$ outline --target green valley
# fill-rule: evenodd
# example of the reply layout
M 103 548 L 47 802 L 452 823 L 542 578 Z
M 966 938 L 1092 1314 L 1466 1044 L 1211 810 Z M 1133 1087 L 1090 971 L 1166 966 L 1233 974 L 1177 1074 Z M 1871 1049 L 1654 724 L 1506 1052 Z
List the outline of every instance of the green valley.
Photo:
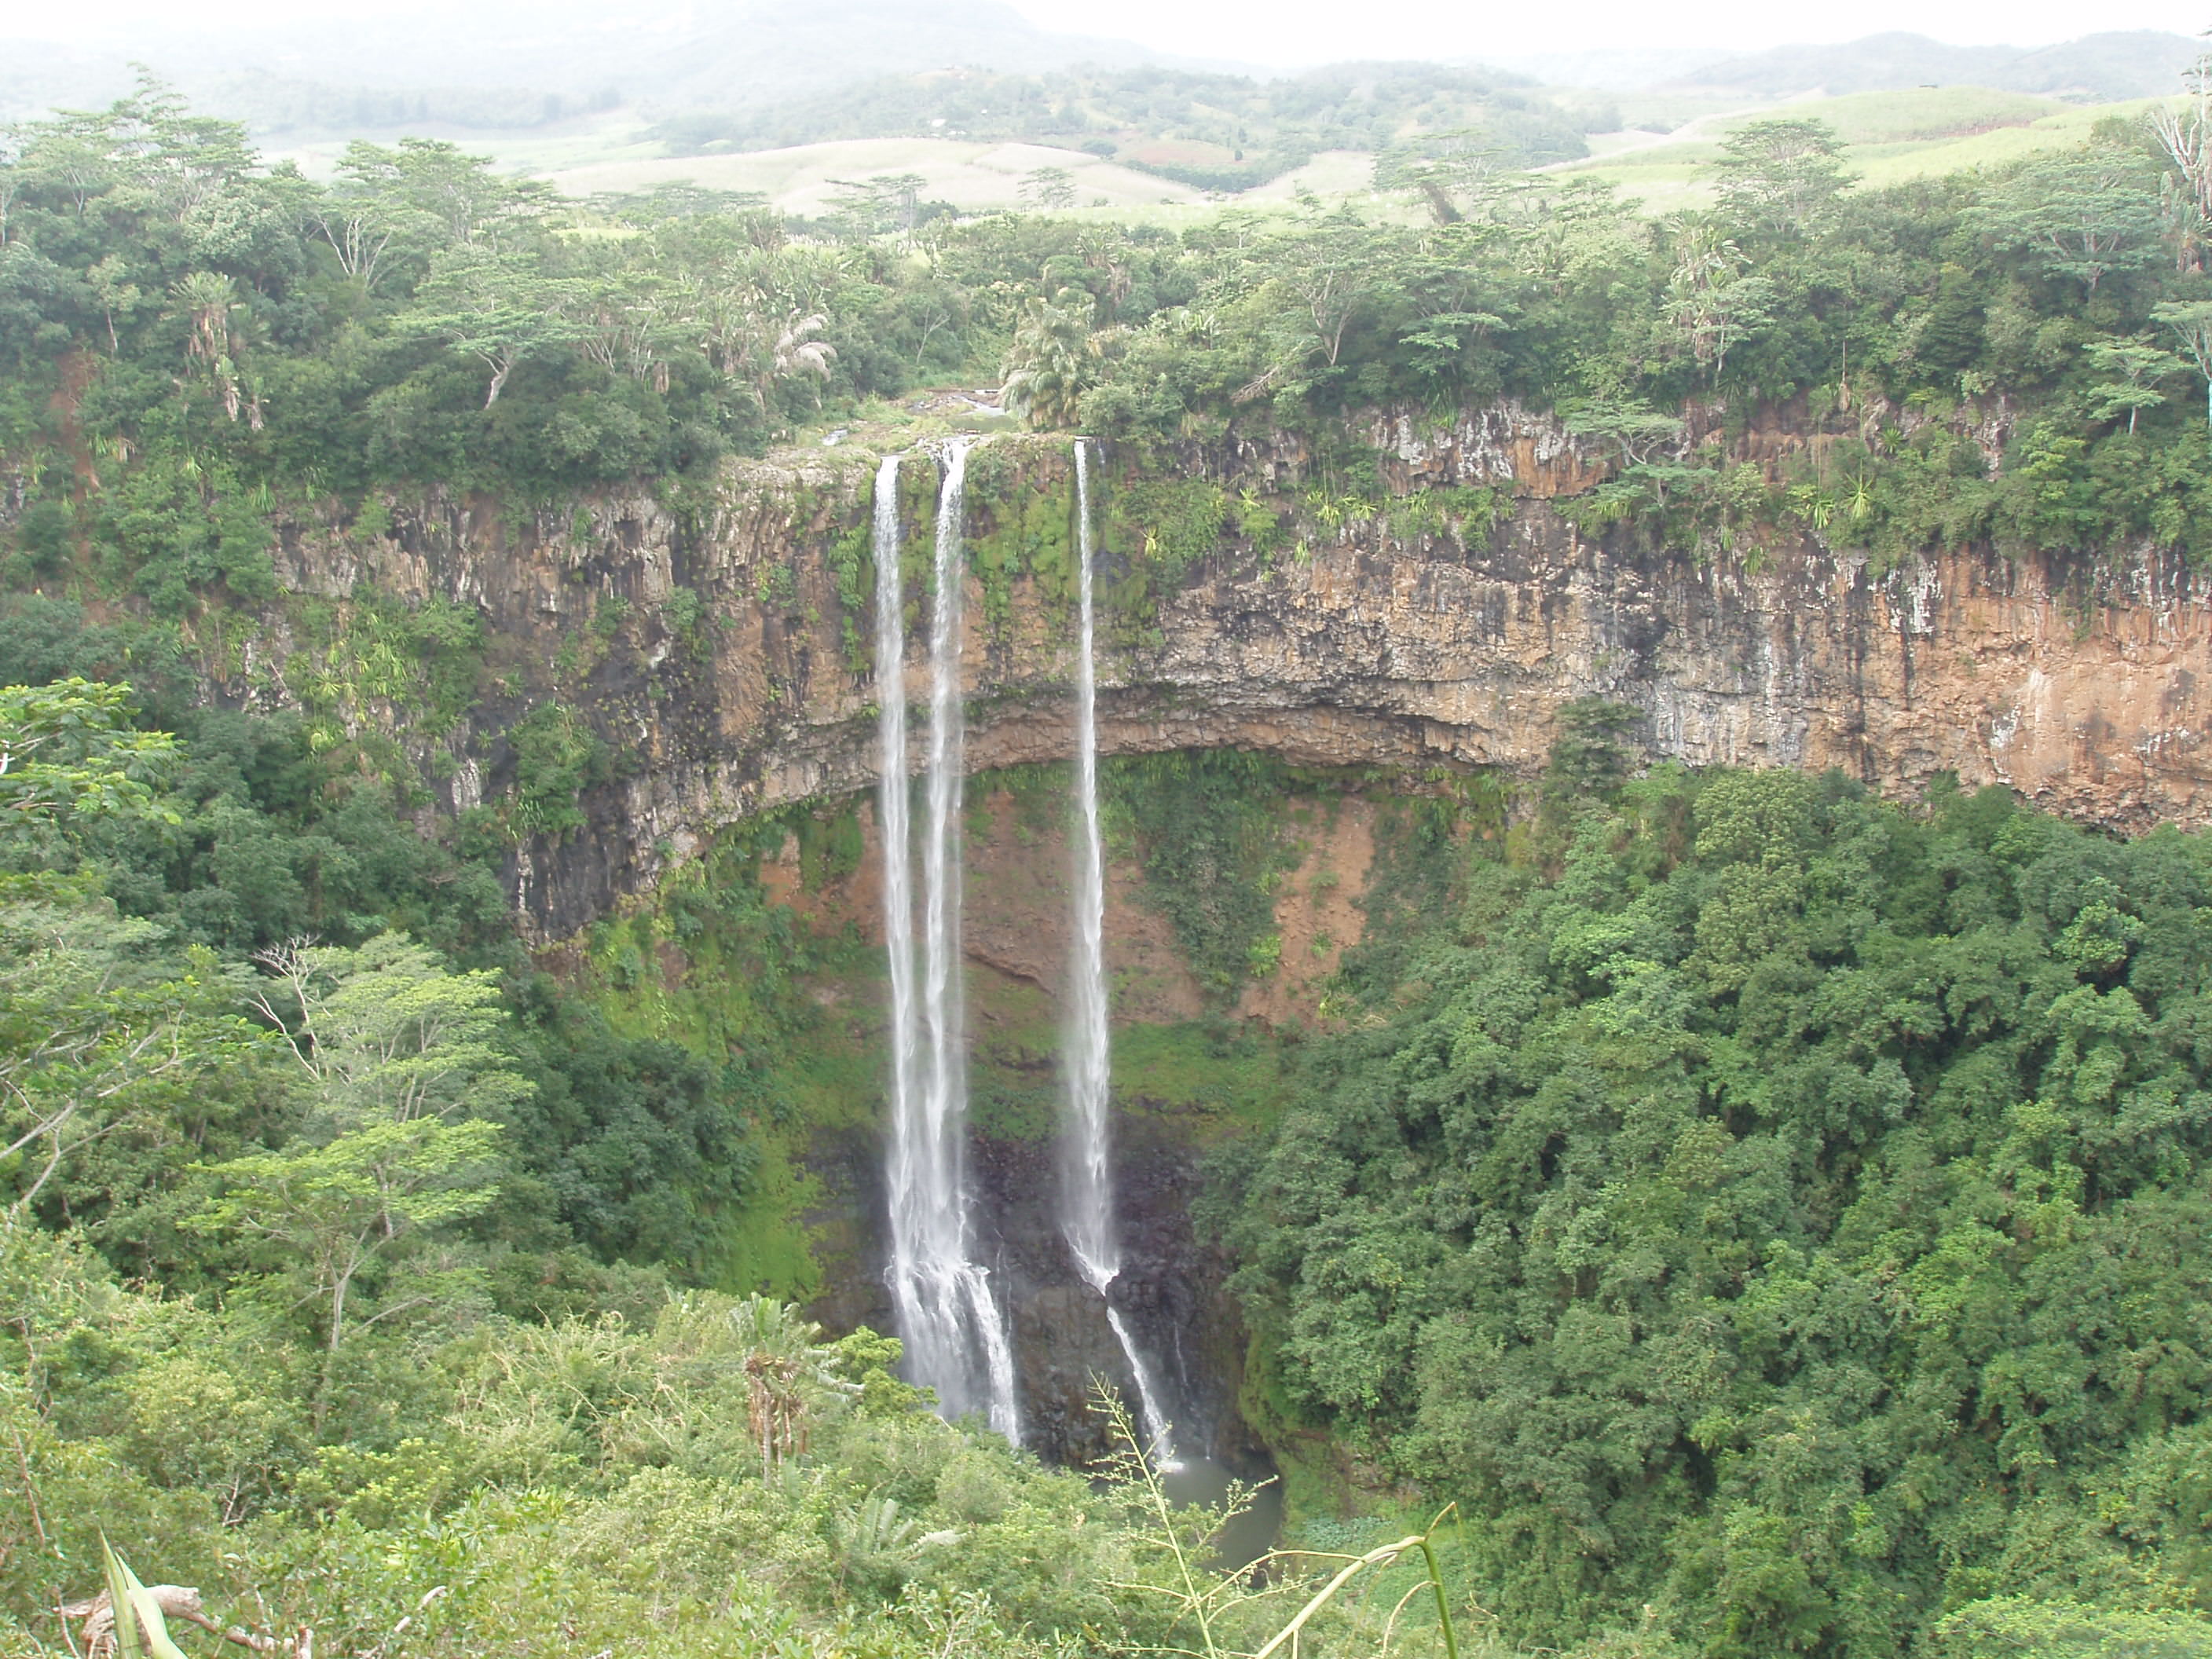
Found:
M 510 1653 L 1507 1659 L 2096 1659 L 2212 1653 L 2206 1526 L 2212 1130 L 2212 59 L 2162 97 L 2067 101 L 2019 54 L 2004 89 L 1881 85 L 1771 104 L 1748 69 L 1576 94 L 1471 67 L 1364 64 L 1274 78 L 1147 64 L 883 74 L 658 122 L 595 110 L 625 154 L 538 132 L 550 183 L 441 138 L 333 141 L 303 170 L 149 77 L 120 101 L 13 128 L 0 185 L 0 1652 L 395 1659 Z

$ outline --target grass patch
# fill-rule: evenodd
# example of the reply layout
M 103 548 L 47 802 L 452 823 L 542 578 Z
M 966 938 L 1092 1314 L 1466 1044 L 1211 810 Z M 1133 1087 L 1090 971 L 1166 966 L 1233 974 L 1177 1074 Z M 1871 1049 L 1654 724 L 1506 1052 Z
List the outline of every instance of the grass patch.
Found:
M 1201 1139 L 1256 1131 L 1270 1127 L 1290 1098 L 1281 1044 L 1272 1037 L 1218 1020 L 1192 1020 L 1171 1024 L 1127 1025 L 1114 1033 L 1114 1084 L 1115 1097 L 1124 1106 L 1189 1120 Z

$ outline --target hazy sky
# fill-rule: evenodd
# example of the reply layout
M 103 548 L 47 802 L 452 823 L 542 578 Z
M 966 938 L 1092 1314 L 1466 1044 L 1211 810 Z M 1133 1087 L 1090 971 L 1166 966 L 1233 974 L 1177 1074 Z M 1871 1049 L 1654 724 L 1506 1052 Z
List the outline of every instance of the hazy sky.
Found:
M 1571 0 L 1571 3 L 1529 3 L 1520 0 L 1389 0 L 1379 5 L 1345 5 L 1341 0 L 1117 0 L 1105 7 L 1077 0 L 1011 0 L 1018 10 L 1048 28 L 1122 35 L 1164 50 L 1282 63 L 1364 58 L 1480 57 L 1487 54 L 1580 51 L 1610 46 L 1740 45 L 1748 49 L 1796 42 L 1841 41 L 1885 30 L 1906 29 L 1957 44 L 2046 45 L 2099 30 L 2153 28 L 2194 34 L 2212 25 L 2212 0 L 2114 0 L 2090 8 L 2063 0 L 1861 0 L 1841 6 L 1777 5 L 1770 0 L 1693 0 L 1667 5 L 1647 0 Z
M 1910 29 L 1956 43 L 2047 44 L 2098 29 L 2156 28 L 2195 34 L 2212 24 L 2212 0 L 2112 0 L 2089 9 L 2065 0 L 1856 0 L 1846 6 L 1783 6 L 1768 0 L 1692 0 L 1667 6 L 1647 0 L 1573 0 L 1573 3 L 1526 3 L 1526 0 L 1391 0 L 1382 5 L 1346 5 L 1337 0 L 1010 0 L 1018 10 L 1050 29 L 1135 40 L 1165 52 L 1286 65 L 1354 58 L 1456 58 L 1657 45 L 1762 46 L 1799 41 L 1842 40 L 1886 29 Z M 268 19 L 427 10 L 421 0 L 202 0 L 184 9 L 169 0 L 94 0 L 72 6 L 46 0 L 0 0 L 0 34 L 123 45 L 137 26 L 220 35 Z M 666 11 L 685 0 L 607 0 L 606 12 Z M 467 11 L 470 0 L 449 0 L 439 11 Z M 701 11 L 716 9 L 718 0 L 690 0 Z

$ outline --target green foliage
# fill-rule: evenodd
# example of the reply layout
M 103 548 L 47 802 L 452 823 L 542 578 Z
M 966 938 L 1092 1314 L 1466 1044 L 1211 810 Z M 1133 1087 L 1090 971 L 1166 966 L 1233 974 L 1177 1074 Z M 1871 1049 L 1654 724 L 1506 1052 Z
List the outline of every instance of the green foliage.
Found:
M 184 1656 L 168 1635 L 161 1604 L 103 1540 L 103 1559 L 112 1618 L 113 1637 L 119 1659 L 184 1659 Z
M 1079 401 L 1088 379 L 1092 297 L 1081 290 L 1065 288 L 1049 300 L 1036 295 L 1026 301 L 1002 368 L 1003 394 L 1006 407 L 1035 428 L 1067 427 L 1076 423 Z
M 131 730 L 132 700 L 130 687 L 72 678 L 46 686 L 0 685 L 0 842 L 11 868 L 51 863 L 62 846 L 80 850 L 92 820 L 143 816 L 158 812 L 155 785 L 169 773 L 175 757 L 173 740 L 167 734 Z
M 1842 146 L 1832 129 L 1816 119 L 1777 118 L 1752 121 L 1733 130 L 1725 140 L 1717 171 L 1720 211 L 1727 220 L 1772 234 L 1796 236 L 1820 228 L 1832 214 L 1837 198 L 1849 180 L 1839 160 Z
M 656 1651 L 921 1659 L 950 1652 L 1039 1659 L 1183 1644 L 1198 1607 L 1209 1650 L 1226 1657 L 1259 1650 L 1315 1588 L 1287 1561 L 1264 1590 L 1207 1559 L 1224 1511 L 1178 1506 L 1139 1457 L 1097 1479 L 1045 1469 L 988 1435 L 936 1421 L 892 1375 L 899 1345 L 863 1330 L 832 1344 L 786 1304 L 697 1293 L 662 1297 L 626 1318 L 427 1322 L 404 1346 L 365 1332 L 387 1360 L 382 1420 L 342 1440 L 304 1436 L 300 1365 L 244 1297 L 216 1311 L 115 1284 L 64 1240 L 0 1220 L 0 1404 L 15 1454 L 10 1487 L 27 1499 L 0 1510 L 0 1617 L 14 1647 L 48 1652 L 52 1607 L 100 1583 L 102 1522 L 167 1577 L 194 1580 L 215 1622 L 264 1641 L 313 1630 L 318 1651 L 348 1656 L 404 1649 L 428 1658 L 584 1641 L 609 1645 L 649 1626 Z M 176 1405 L 197 1387 L 203 1410 L 252 1361 L 260 1405 L 225 1425 L 234 1445 L 258 1437 L 264 1461 L 228 1486 L 201 1492 L 160 1437 L 189 1429 Z M 1334 1596 L 1304 1622 L 1305 1639 L 1330 1645 L 1371 1638 L 1385 1617 Z
M 537 705 L 507 732 L 514 764 L 514 794 L 503 817 L 510 834 L 518 840 L 542 835 L 559 839 L 583 827 L 586 821 L 578 799 L 583 791 L 610 781 L 611 774 L 607 747 L 574 710 L 559 702 Z
M 966 553 L 968 567 L 981 588 L 985 623 L 995 636 L 1002 637 L 1012 620 L 1015 582 L 1028 577 L 1048 616 L 1070 611 L 1075 598 L 1074 536 L 1072 469 L 1060 447 L 1000 442 L 979 447 L 969 459 Z
M 1946 1617 L 1936 1626 L 1926 1650 L 1937 1659 L 2190 1659 L 2212 1650 L 2212 1624 L 2191 1613 L 2136 1612 L 2009 1597 L 1973 1603 Z
M 1556 810 L 1594 799 L 1609 799 L 1619 788 L 1627 775 L 1631 757 L 1624 738 L 1644 718 L 1642 710 L 1590 696 L 1571 701 L 1559 708 L 1556 717 L 1559 732 L 1550 750 L 1541 791 L 1547 807 Z
M 195 1223 L 210 1231 L 234 1233 L 267 1248 L 267 1259 L 291 1276 L 323 1313 L 327 1348 L 335 1355 L 361 1311 L 355 1294 L 368 1271 L 387 1267 L 404 1247 L 452 1223 L 483 1212 L 495 1198 L 498 1124 L 422 1118 L 370 1121 L 342 1132 L 326 1144 L 247 1155 L 212 1169 L 222 1194 Z M 404 1297 L 387 1300 L 373 1318 L 453 1295 L 449 1275 L 406 1279 Z
M 1295 1410 L 1394 1476 L 1463 1504 L 1485 1601 L 1517 1640 L 1565 1644 L 1653 1613 L 1673 1638 L 1708 1656 L 1942 1652 L 2197 1650 L 2206 1559 L 2183 1517 L 2202 1512 L 2187 1468 L 2201 1400 L 2191 1311 L 2207 1292 L 2196 1251 L 2208 1144 L 2192 1029 L 2212 969 L 2201 925 L 2212 872 L 2201 839 L 2166 831 L 2124 845 L 2016 808 L 2002 793 L 1939 793 L 1918 813 L 1880 804 L 1838 778 L 1665 769 L 1626 782 L 1606 763 L 1547 832 L 1476 842 L 1431 913 L 1452 917 L 1395 976 L 1352 978 L 1369 1012 L 1309 1052 L 1305 1090 L 1245 1191 L 1238 1283 Z
M 1236 750 L 1189 751 L 1113 760 L 1101 769 L 1101 800 L 1109 835 L 1133 844 L 1145 872 L 1146 900 L 1169 919 L 1186 959 L 1206 995 L 1218 1003 L 1231 1003 L 1249 976 L 1273 966 L 1273 884 L 1289 862 L 1277 813 L 1285 772 L 1272 758 Z
M 1119 562 L 1119 573 L 1104 574 L 1101 586 L 1101 602 L 1126 619 L 1150 618 L 1160 598 L 1179 585 L 1192 566 L 1219 549 L 1232 503 L 1221 487 L 1204 478 L 1147 479 L 1105 490 L 1099 527 L 1099 547 Z
M 708 149 L 775 148 L 837 139 L 930 137 L 1030 142 L 1082 149 L 1208 190 L 1239 191 L 1275 177 L 1326 149 L 1382 150 L 1414 134 L 1480 130 L 1503 164 L 1567 160 L 1585 153 L 1573 121 L 1504 76 L 1417 62 L 1334 66 L 1301 76 L 1259 81 L 1224 74 L 1162 70 L 1080 69 L 1043 75 L 996 73 L 889 77 L 740 114 L 690 113 L 666 120 L 655 131 L 678 155 Z M 1054 210 L 1073 203 L 1041 193 L 1035 205 Z

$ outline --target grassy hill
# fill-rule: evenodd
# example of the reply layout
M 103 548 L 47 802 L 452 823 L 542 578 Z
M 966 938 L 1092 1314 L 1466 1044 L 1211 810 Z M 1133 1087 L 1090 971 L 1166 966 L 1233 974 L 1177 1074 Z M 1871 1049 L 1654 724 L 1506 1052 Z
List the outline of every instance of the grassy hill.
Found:
M 1189 186 L 1110 163 L 1088 153 L 1042 145 L 983 141 L 901 137 L 842 140 L 738 154 L 621 160 L 556 171 L 551 176 L 562 191 L 573 195 L 647 191 L 662 185 L 687 181 L 707 188 L 759 193 L 784 212 L 816 217 L 831 210 L 842 182 L 888 175 L 916 175 L 925 181 L 916 191 L 925 200 L 943 200 L 967 211 L 1017 207 L 1024 179 L 1042 168 L 1060 167 L 1070 173 L 1077 206 L 1123 208 L 1200 203 L 1203 194 Z
M 637 191 L 683 181 L 717 189 L 757 192 L 786 212 L 815 217 L 830 210 L 843 182 L 907 173 L 921 179 L 917 195 L 970 212 L 1019 206 L 1024 180 L 1041 167 L 1065 168 L 1073 191 L 1073 210 L 1122 220 L 1179 224 L 1211 213 L 1224 196 L 1162 175 L 1179 159 L 1205 155 L 1200 141 L 1131 142 L 1128 161 L 1071 147 L 969 137 L 846 138 L 757 150 L 670 156 L 635 123 L 585 139 L 541 138 L 502 147 L 502 161 L 544 173 L 571 195 Z M 1749 104 L 1699 116 L 1668 132 L 1622 129 L 1587 136 L 1590 155 L 1545 170 L 1608 180 L 1653 213 L 1701 204 L 1710 199 L 1709 173 L 1731 130 L 1779 111 L 1817 118 L 1834 126 L 1848 145 L 1848 165 L 1866 183 L 1877 185 L 2000 164 L 2085 142 L 2100 120 L 2142 113 L 2154 100 L 2081 106 L 2038 94 L 1972 87 L 1901 90 Z M 1303 192 L 1419 216 L 1411 202 L 1375 194 L 1375 153 L 1361 148 L 1318 149 L 1267 179 L 1226 197 L 1238 207 L 1286 208 Z
M 1729 131 L 1778 109 L 1824 120 L 1835 127 L 1848 146 L 1848 164 L 1867 185 L 1881 185 L 2016 161 L 2036 153 L 2081 144 L 2103 118 L 2142 114 L 2158 100 L 2146 100 L 2082 106 L 2045 97 L 1985 88 L 1963 87 L 1863 93 L 1832 98 L 1804 100 L 1700 118 L 1664 136 L 1631 132 L 1593 136 L 1594 158 L 1555 170 L 1612 181 L 1653 212 L 1698 204 L 1710 198 L 1709 173 Z
M 1510 165 L 1540 165 L 1582 155 L 1589 112 L 1564 107 L 1516 76 L 1415 63 L 1350 63 L 1273 81 L 1151 67 L 1015 75 L 961 69 L 881 78 L 748 112 L 695 112 L 665 121 L 656 131 L 676 155 L 714 155 L 862 139 L 987 139 L 1074 149 L 1204 190 L 1238 191 L 1281 176 L 1328 150 L 1377 152 L 1414 134 L 1478 131 Z

